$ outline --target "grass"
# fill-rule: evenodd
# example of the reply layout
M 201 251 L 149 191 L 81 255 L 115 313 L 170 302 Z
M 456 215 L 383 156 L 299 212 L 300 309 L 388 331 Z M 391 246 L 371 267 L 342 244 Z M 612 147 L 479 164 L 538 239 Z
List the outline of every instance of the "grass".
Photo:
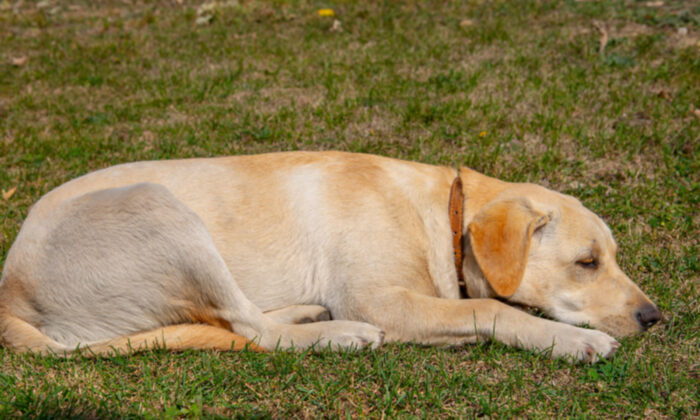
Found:
M 208 24 L 196 25 L 198 2 L 51 1 L 47 4 L 4 0 L 0 9 L 0 190 L 17 192 L 0 202 L 0 265 L 32 203 L 57 185 L 92 170 L 125 161 L 295 150 L 335 149 L 374 153 L 436 164 L 465 165 L 506 180 L 535 182 L 575 195 L 609 223 L 620 244 L 620 265 L 657 303 L 668 320 L 647 333 L 622 340 L 622 348 L 611 360 L 592 366 L 550 360 L 493 343 L 447 349 L 391 344 L 376 351 L 260 354 L 199 352 L 171 353 L 157 351 L 130 357 L 61 360 L 0 350 L 0 416 L 65 417 L 312 417 L 387 416 L 450 417 L 503 416 L 562 417 L 696 417 L 700 415 L 699 378 L 698 259 L 700 110 L 700 8 L 690 2 L 667 0 L 660 6 L 640 1 L 538 1 L 388 2 L 248 1 L 218 2 Z M 317 9 L 333 7 L 342 30 L 332 32 L 334 18 L 317 16 Z M 600 50 L 601 29 L 608 33 L 605 48 Z

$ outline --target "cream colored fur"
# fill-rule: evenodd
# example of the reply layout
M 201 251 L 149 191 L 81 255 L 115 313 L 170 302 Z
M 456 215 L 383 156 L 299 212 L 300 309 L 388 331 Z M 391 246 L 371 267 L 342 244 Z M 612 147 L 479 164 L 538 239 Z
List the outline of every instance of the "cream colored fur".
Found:
M 129 163 L 93 172 L 52 190 L 34 205 L 7 257 L 0 285 L 0 336 L 6 345 L 21 350 L 69 354 L 74 348 L 88 346 L 98 354 L 163 345 L 176 348 L 239 348 L 251 339 L 262 348 L 325 346 L 347 347 L 378 346 L 384 340 L 453 345 L 488 338 L 521 348 L 548 351 L 553 355 L 592 361 L 611 354 L 619 344 L 609 334 L 621 336 L 644 329 L 638 318 L 641 310 L 658 312 L 649 300 L 615 264 L 616 244 L 606 224 L 575 199 L 534 185 L 501 182 L 465 168 L 460 170 L 465 192 L 465 275 L 471 299 L 459 299 L 447 209 L 449 190 L 456 170 L 376 156 L 335 152 L 295 152 L 236 157 Z M 537 307 L 560 323 L 529 315 L 501 301 Z M 596 260 L 596 268 L 582 265 L 590 256 Z M 586 323 L 603 331 L 567 325 Z

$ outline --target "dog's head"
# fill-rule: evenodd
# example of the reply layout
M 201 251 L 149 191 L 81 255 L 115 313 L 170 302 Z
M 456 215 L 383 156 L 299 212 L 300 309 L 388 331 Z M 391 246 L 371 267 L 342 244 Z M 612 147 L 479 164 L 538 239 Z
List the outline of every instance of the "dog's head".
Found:
M 608 226 L 596 215 L 574 198 L 532 184 L 514 184 L 481 208 L 468 226 L 469 261 L 464 265 L 471 297 L 499 297 L 513 303 L 536 307 L 555 319 L 572 324 L 587 324 L 616 336 L 622 336 L 645 330 L 661 318 L 661 314 L 651 301 L 621 270 L 616 261 L 617 245 Z

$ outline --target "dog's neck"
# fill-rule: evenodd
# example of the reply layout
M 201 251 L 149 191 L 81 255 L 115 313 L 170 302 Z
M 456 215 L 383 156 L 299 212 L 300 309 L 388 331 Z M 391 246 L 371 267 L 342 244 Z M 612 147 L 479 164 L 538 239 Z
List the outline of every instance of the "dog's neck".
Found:
M 460 180 L 462 185 L 463 207 L 461 247 L 462 253 L 461 264 L 459 270 L 455 260 L 455 267 L 458 271 L 459 292 L 462 298 L 468 297 L 473 298 L 483 298 L 494 297 L 495 295 L 476 262 L 467 233 L 467 227 L 481 209 L 487 204 L 493 200 L 507 188 L 509 183 L 485 175 L 466 167 L 460 167 L 456 175 Z M 452 225 L 452 217 L 450 213 L 450 225 Z

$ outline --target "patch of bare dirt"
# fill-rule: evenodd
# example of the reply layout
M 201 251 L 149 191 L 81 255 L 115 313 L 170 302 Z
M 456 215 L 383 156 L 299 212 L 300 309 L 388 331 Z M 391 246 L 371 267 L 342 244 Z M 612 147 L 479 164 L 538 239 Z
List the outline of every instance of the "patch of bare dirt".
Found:
M 635 37 L 641 35 L 648 35 L 654 33 L 654 29 L 646 25 L 634 23 L 627 22 L 622 26 L 612 30 L 612 37 Z
M 258 91 L 243 91 L 237 92 L 227 98 L 232 102 L 244 105 L 252 105 L 256 111 L 267 113 L 274 113 L 285 107 L 303 108 L 308 107 L 315 108 L 319 106 L 323 100 L 325 91 L 322 87 L 306 88 L 291 88 L 276 87 L 272 88 L 265 88 Z
M 358 121 L 354 121 L 348 124 L 343 133 L 347 139 L 353 139 L 367 137 L 374 137 L 387 138 L 396 132 L 396 126 L 400 123 L 398 116 L 394 113 L 387 110 L 379 109 L 374 109 L 370 116 L 364 119 L 360 117 Z

